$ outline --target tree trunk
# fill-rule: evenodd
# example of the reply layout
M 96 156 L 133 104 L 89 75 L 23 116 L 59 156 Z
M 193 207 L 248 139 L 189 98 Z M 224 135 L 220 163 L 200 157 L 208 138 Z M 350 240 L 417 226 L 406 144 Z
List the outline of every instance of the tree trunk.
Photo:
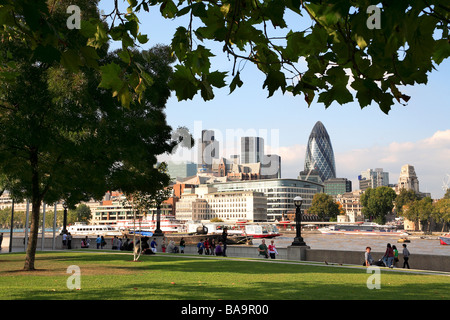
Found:
M 32 197 L 31 195 L 32 210 L 30 230 L 30 239 L 27 246 L 25 262 L 24 269 L 30 271 L 35 270 L 35 256 L 37 245 L 39 222 L 40 211 L 41 197 L 39 187 L 38 160 L 38 154 L 36 149 L 33 149 L 30 153 L 30 159 L 32 171 Z

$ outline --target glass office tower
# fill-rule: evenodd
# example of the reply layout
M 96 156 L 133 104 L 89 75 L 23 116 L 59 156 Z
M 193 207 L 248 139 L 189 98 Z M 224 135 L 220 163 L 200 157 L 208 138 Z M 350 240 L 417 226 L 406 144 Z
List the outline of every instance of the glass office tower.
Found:
M 305 160 L 305 171 L 308 172 L 313 170 L 317 170 L 322 181 L 332 178 L 336 178 L 336 171 L 334 154 L 330 138 L 323 124 L 319 120 L 313 128 L 308 141 Z

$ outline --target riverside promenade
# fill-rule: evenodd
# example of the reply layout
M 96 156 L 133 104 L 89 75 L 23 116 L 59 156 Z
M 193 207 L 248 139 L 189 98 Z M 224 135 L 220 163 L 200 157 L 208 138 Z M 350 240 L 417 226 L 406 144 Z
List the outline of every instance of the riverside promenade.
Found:
M 364 251 L 334 250 L 316 249 L 304 248 L 301 254 L 292 251 L 292 247 L 277 247 L 278 254 L 275 260 L 308 261 L 339 265 L 341 264 L 362 266 L 364 259 Z M 409 259 L 409 263 L 412 269 L 436 271 L 450 272 L 450 256 L 446 255 L 412 254 Z M 257 245 L 227 245 L 227 257 L 252 258 L 260 258 L 257 249 Z M 25 251 L 22 237 L 13 238 L 13 252 Z M 62 236 L 56 236 L 54 244 L 56 250 L 65 250 L 62 245 Z M 185 247 L 185 254 L 198 254 L 197 249 L 195 245 L 189 245 Z M 44 250 L 52 250 L 53 246 L 53 238 L 45 238 Z M 81 238 L 73 238 L 72 243 L 72 249 L 81 249 Z M 5 237 L 2 244 L 2 253 L 7 253 L 9 245 L 9 238 Z M 384 252 L 380 252 L 372 251 L 372 256 L 376 261 L 383 256 Z M 399 249 L 399 261 L 396 269 L 400 269 L 403 264 L 403 256 Z M 91 250 L 96 248 L 95 242 L 95 238 L 91 237 Z M 40 251 L 42 247 L 41 240 L 42 239 L 38 238 L 37 250 Z M 111 248 L 111 243 L 107 239 L 107 246 L 103 250 L 107 250 Z M 158 252 L 162 252 L 159 240 Z

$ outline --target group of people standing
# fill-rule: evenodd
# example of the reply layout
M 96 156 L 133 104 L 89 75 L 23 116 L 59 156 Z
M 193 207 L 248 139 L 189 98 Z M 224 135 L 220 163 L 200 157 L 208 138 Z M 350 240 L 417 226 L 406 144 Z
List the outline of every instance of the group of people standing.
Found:
M 371 255 L 371 247 L 366 247 L 364 266 L 368 266 L 374 265 L 377 266 L 383 266 L 391 268 L 397 267 L 397 263 L 399 262 L 399 253 L 395 245 L 388 243 L 384 254 L 380 261 L 374 261 Z M 409 259 L 410 253 L 408 249 L 406 244 L 403 244 L 403 268 L 410 268 L 409 263 Z

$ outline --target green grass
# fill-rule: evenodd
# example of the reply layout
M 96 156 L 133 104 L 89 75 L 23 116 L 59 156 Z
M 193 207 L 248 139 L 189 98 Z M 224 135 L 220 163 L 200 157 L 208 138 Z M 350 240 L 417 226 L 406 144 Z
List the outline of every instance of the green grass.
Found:
M 381 289 L 368 289 L 366 283 L 371 274 L 367 273 L 365 268 L 316 265 L 311 265 L 299 262 L 280 263 L 270 263 L 266 260 L 249 260 L 221 258 L 159 254 L 154 256 L 142 256 L 138 262 L 133 262 L 132 254 L 101 252 L 72 252 L 38 252 L 36 258 L 37 271 L 29 272 L 22 271 L 25 254 L 0 254 L 0 300 L 35 299 L 40 300 L 105 300 L 109 299 L 202 300 L 231 300 L 350 299 L 450 299 L 450 276 L 396 272 L 384 268 L 381 273 Z M 66 283 L 71 274 L 65 273 L 70 265 L 79 266 L 81 271 L 81 290 L 68 290 Z

